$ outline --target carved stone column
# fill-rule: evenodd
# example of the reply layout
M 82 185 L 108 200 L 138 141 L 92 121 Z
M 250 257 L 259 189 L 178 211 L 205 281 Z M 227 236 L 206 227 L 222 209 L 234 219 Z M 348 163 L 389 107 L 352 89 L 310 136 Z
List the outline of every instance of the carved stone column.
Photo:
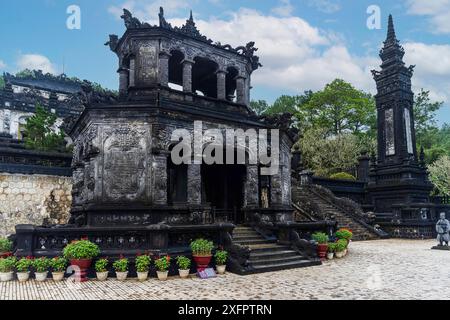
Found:
M 201 205 L 202 198 L 201 197 L 201 182 L 202 184 L 201 175 L 201 165 L 197 164 L 190 164 L 192 165 L 188 165 L 188 188 L 187 192 L 188 196 L 188 204 L 191 205 Z
M 182 61 L 183 69 L 183 91 L 186 92 L 192 92 L 192 68 L 195 62 L 191 60 L 186 60 L 186 59 Z
M 130 62 L 129 79 L 129 85 L 130 87 L 134 87 L 135 85 L 135 59 L 131 59 Z
M 153 174 L 153 203 L 157 205 L 167 205 L 167 160 L 168 154 L 162 153 L 161 154 L 153 155 L 153 162 L 152 166 Z
M 161 86 L 168 86 L 169 80 L 169 60 L 171 56 L 169 53 L 165 52 L 161 52 L 159 55 L 159 82 Z
M 247 104 L 246 97 L 247 97 L 246 86 L 246 78 L 241 76 L 237 76 L 239 77 L 236 77 L 236 92 L 237 100 L 236 102 L 240 104 Z
M 259 174 L 258 165 L 253 165 L 249 164 L 247 167 L 247 178 L 245 182 L 245 195 L 244 204 L 246 208 L 255 207 L 259 207 Z
M 216 72 L 217 76 L 217 99 L 225 100 L 226 98 L 226 76 L 227 72 L 223 70 L 219 70 Z
M 119 75 L 119 93 L 122 95 L 127 93 L 129 82 L 128 76 L 129 76 L 128 70 L 124 68 L 120 68 L 118 71 Z

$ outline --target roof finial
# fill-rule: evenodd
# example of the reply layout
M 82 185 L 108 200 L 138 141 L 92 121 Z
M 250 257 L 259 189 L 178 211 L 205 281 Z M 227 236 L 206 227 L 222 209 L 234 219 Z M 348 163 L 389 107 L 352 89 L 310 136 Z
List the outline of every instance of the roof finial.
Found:
M 396 36 L 395 31 L 393 19 L 392 15 L 390 13 L 389 18 L 388 27 L 387 38 L 388 42 L 390 40 L 396 40 Z
M 190 12 L 190 16 L 189 20 L 193 22 L 194 21 L 193 17 L 193 13 L 191 8 Z

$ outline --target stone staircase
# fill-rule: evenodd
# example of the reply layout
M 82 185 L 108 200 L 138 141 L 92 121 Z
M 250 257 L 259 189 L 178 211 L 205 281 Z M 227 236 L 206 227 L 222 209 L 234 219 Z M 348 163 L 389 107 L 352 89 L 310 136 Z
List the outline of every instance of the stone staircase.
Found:
M 298 268 L 322 264 L 319 260 L 315 261 L 310 260 L 292 249 L 288 246 L 277 244 L 275 239 L 267 239 L 252 228 L 243 226 L 238 226 L 234 229 L 233 236 L 233 243 L 248 247 L 250 248 L 249 269 L 245 274 L 250 274 L 274 271 L 293 268 Z
M 350 228 L 353 232 L 353 240 L 371 240 L 380 238 L 380 234 L 374 231 L 373 227 L 362 221 L 364 217 L 357 218 L 333 202 L 337 199 L 340 199 L 331 194 L 318 189 L 317 192 L 314 186 L 298 186 L 293 189 L 293 200 L 295 207 L 303 209 L 303 211 L 311 213 L 319 220 L 333 219 L 338 222 L 338 228 Z

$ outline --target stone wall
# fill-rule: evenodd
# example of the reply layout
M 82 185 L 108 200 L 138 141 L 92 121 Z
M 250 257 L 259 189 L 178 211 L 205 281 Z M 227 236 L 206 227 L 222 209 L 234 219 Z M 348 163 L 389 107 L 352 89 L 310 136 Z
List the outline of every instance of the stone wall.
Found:
M 41 225 L 62 224 L 68 221 L 71 206 L 72 198 L 71 192 L 72 188 L 72 183 L 71 178 L 45 175 L 34 175 L 12 174 L 0 173 L 0 236 L 5 236 L 15 232 L 15 225 L 20 224 L 30 224 Z

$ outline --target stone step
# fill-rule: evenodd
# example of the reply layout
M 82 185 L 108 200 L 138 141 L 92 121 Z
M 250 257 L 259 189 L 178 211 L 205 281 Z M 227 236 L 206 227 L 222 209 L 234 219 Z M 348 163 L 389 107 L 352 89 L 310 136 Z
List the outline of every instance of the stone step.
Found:
M 252 261 L 250 260 L 251 265 L 256 268 L 260 266 L 276 265 L 280 265 L 285 264 L 297 262 L 297 263 L 305 261 L 304 257 L 298 256 L 292 256 L 294 257 L 280 258 L 273 258 L 264 260 Z
M 294 251 L 280 251 L 278 252 L 269 252 L 265 253 L 263 252 L 258 254 L 254 254 L 254 253 L 250 255 L 249 261 L 253 263 L 254 262 L 269 261 L 279 259 L 304 258 L 296 252 Z
M 263 265 L 259 265 L 256 267 L 254 267 L 252 272 L 250 273 L 258 273 L 276 271 L 287 269 L 305 267 L 307 267 L 321 264 L 320 260 L 313 261 L 307 260 L 299 260 L 297 261 L 288 262 L 282 263 L 276 263 Z
M 283 251 L 287 251 L 292 249 L 288 246 L 279 245 L 275 244 L 271 243 L 273 244 L 267 244 L 251 245 L 247 246 L 251 249 L 251 254 L 258 253 L 269 253 L 274 252 L 272 253 Z
M 255 240 L 261 239 L 263 238 L 259 235 L 257 234 L 255 235 L 233 235 L 233 241 L 237 242 L 238 241 Z
M 250 245 L 265 244 L 269 244 L 274 243 L 277 241 L 275 240 L 257 239 L 253 239 L 255 240 L 243 240 L 239 241 L 233 240 L 233 242 L 242 245 Z

